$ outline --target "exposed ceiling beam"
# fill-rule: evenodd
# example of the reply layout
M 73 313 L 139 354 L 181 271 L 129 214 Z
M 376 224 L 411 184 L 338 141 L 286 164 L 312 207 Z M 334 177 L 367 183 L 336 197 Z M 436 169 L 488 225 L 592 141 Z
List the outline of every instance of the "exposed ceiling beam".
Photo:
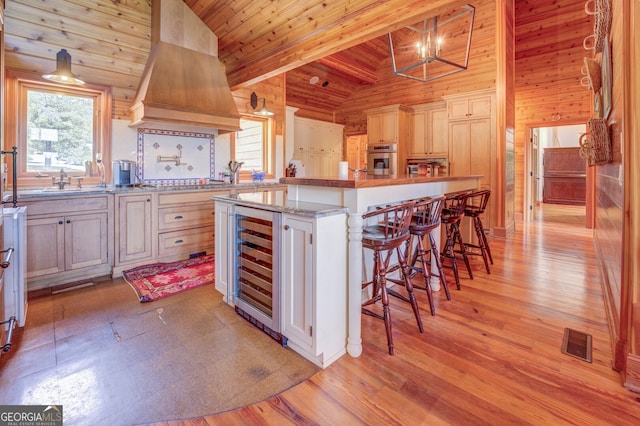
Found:
M 357 59 L 343 53 L 338 53 L 319 59 L 317 62 L 335 70 L 353 77 L 367 84 L 372 84 L 376 83 L 376 64 L 367 64 L 357 61 Z
M 436 0 L 427 2 L 423 0 L 390 0 L 376 2 L 324 26 L 312 28 L 306 33 L 283 44 L 267 43 L 260 49 L 248 49 L 241 55 L 226 56 L 224 51 L 220 51 L 220 58 L 225 64 L 229 83 L 233 90 L 245 86 L 250 85 L 336 53 L 409 24 L 413 24 L 417 19 L 432 15 L 449 2 L 445 0 Z

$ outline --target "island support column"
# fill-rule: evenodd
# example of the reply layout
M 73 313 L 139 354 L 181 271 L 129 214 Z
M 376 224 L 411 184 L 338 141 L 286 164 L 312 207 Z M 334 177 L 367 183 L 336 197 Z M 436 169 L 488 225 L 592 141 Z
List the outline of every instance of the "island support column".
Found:
M 361 286 L 363 257 L 362 252 L 362 237 L 363 221 L 362 214 L 358 212 L 349 213 L 348 228 L 348 326 L 347 352 L 354 357 L 358 357 L 362 352 L 361 325 L 361 314 L 362 292 Z

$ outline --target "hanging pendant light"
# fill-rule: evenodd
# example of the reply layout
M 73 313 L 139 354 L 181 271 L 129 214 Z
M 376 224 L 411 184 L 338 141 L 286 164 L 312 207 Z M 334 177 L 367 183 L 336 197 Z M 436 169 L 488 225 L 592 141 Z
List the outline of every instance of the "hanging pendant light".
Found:
M 57 54 L 56 59 L 56 69 L 54 72 L 41 76 L 45 79 L 58 83 L 70 85 L 82 85 L 86 83 L 74 75 L 71 71 L 71 56 L 65 49 L 61 49 Z
M 475 15 L 475 7 L 469 4 L 458 7 L 442 15 L 426 19 L 388 34 L 388 38 L 391 56 L 392 71 L 394 75 L 426 82 L 466 70 L 468 66 L 470 47 Z

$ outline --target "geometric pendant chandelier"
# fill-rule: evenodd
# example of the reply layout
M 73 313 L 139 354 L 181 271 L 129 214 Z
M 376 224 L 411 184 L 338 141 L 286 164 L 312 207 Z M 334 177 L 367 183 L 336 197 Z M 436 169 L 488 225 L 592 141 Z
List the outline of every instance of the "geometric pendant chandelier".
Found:
M 475 7 L 467 4 L 442 15 L 426 19 L 388 34 L 393 74 L 399 76 L 425 82 L 466 70 L 468 65 L 469 54 L 475 14 Z

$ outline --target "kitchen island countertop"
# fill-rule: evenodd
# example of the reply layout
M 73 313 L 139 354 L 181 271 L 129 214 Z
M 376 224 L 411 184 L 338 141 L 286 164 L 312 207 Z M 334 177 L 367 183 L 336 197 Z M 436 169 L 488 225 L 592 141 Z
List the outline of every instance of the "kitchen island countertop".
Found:
M 397 175 L 393 176 L 359 174 L 358 178 L 351 174 L 345 179 L 334 177 L 325 178 L 321 177 L 281 178 L 280 183 L 288 185 L 287 194 L 289 200 L 300 202 L 315 202 L 342 206 L 348 209 L 348 223 L 347 234 L 342 239 L 334 241 L 334 246 L 343 244 L 348 246 L 348 276 L 345 283 L 348 294 L 348 326 L 347 351 L 351 356 L 358 357 L 362 353 L 361 320 L 362 284 L 372 280 L 372 255 L 368 250 L 365 257 L 362 245 L 362 232 L 365 222 L 363 215 L 375 207 L 405 200 L 441 195 L 456 191 L 480 188 L 481 175 L 426 177 L 428 176 Z M 432 269 L 433 277 L 430 284 L 434 291 L 439 291 L 440 285 L 437 270 Z M 440 239 L 440 228 L 431 231 L 437 246 Z M 432 268 L 436 264 L 432 258 Z
M 214 201 L 221 201 L 244 206 L 253 207 L 276 212 L 293 214 L 301 216 L 314 217 L 320 217 L 338 214 L 347 213 L 348 209 L 345 207 L 312 202 L 289 200 L 287 199 L 285 191 L 265 191 L 259 192 L 212 196 Z
M 360 173 L 358 177 L 354 177 L 354 175 L 351 171 L 347 179 L 341 179 L 336 176 L 332 177 L 285 177 L 280 179 L 280 183 L 292 185 L 306 185 L 323 187 L 346 188 L 368 188 L 399 185 L 438 182 L 450 182 L 458 180 L 465 180 L 478 178 L 482 178 L 482 175 L 450 176 L 443 176 L 433 177 L 403 174 L 393 175 L 373 175 Z

